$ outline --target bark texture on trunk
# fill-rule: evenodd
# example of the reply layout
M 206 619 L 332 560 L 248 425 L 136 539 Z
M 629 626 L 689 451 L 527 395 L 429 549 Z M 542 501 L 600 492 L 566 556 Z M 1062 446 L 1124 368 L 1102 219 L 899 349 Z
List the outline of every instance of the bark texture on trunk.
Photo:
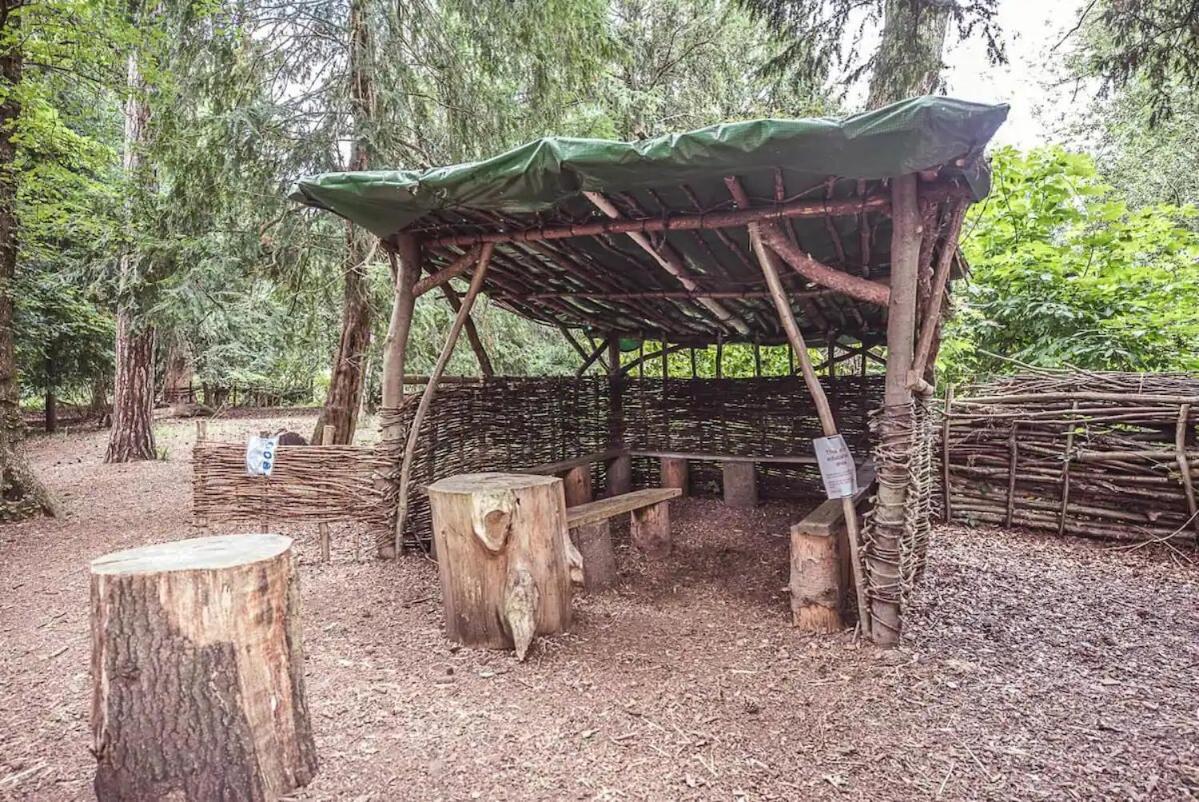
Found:
M 33 474 L 21 449 L 24 427 L 20 414 L 13 329 L 14 301 L 12 289 L 18 257 L 18 223 L 16 215 L 16 178 L 14 171 L 16 144 L 12 138 L 12 126 L 21 111 L 11 90 L 0 104 L 0 523 L 20 519 L 43 512 L 53 514 L 54 506 L 46 490 Z M 6 45 L 0 53 L 0 76 L 8 86 L 14 87 L 21 81 L 22 61 L 18 33 L 19 16 L 11 13 L 7 2 L 0 5 L 2 42 Z
M 292 540 L 278 535 L 231 535 L 162 544 L 106 555 L 91 564 L 93 708 L 92 725 L 97 771 L 93 789 L 101 802 L 112 800 L 273 800 L 311 781 L 318 767 L 304 693 L 297 576 L 290 549 Z
M 152 415 L 155 389 L 154 378 L 155 331 L 138 315 L 136 304 L 127 299 L 120 302 L 117 315 L 112 425 L 105 459 L 107 463 L 154 459 L 156 454 L 152 428 Z M 136 178 L 142 166 L 141 154 L 147 140 L 150 109 L 144 93 L 145 85 L 136 56 L 130 55 L 128 62 L 127 85 L 130 94 L 125 103 L 124 154 L 123 160 L 126 173 Z M 121 258 L 120 272 L 123 289 L 128 293 L 137 283 L 137 255 L 127 254 Z
M 872 109 L 916 95 L 929 94 L 938 91 L 942 85 L 940 74 L 943 67 L 942 52 L 949 20 L 949 5 L 921 0 L 885 0 L 884 25 L 879 45 L 874 58 L 867 108 Z
M 338 349 L 332 365 L 330 384 L 325 405 L 314 431 L 312 442 L 324 442 L 323 427 L 334 427 L 334 444 L 347 444 L 353 441 L 364 386 L 371 332 L 371 312 L 368 267 L 372 251 L 370 234 L 349 224 L 348 230 L 341 327 Z M 371 78 L 371 38 L 365 0 L 351 0 L 349 14 L 350 103 L 354 132 L 348 169 L 354 171 L 368 170 L 373 159 L 370 138 L 375 110 L 375 93 Z
M 136 323 L 128 310 L 123 309 L 118 313 L 115 361 L 116 367 L 112 413 L 112 422 L 105 462 L 112 463 L 156 459 L 156 450 L 152 425 L 154 390 L 154 366 L 155 334 L 152 328 L 134 330 Z
M 564 632 L 571 624 L 571 586 L 565 497 L 562 482 L 554 477 L 492 473 L 453 476 L 428 486 L 444 604 L 447 638 L 468 645 L 502 649 L 515 648 L 518 659 L 523 660 L 535 635 Z

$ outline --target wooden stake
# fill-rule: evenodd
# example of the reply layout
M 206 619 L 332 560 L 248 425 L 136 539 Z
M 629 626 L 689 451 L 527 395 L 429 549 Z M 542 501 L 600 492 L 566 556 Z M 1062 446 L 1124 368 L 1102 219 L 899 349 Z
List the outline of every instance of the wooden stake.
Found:
M 960 201 L 951 211 L 929 298 L 925 308 L 922 313 L 921 329 L 912 368 L 912 376 L 909 383 L 915 387 L 917 380 L 924 381 L 925 372 L 942 316 L 942 309 L 951 266 L 957 250 L 958 238 L 967 206 L 966 201 Z
M 951 424 L 951 410 L 953 402 L 953 388 L 950 384 L 946 390 L 945 412 L 943 417 L 942 450 L 943 520 L 947 523 L 952 520 L 950 472 L 950 446 Z M 863 356 L 863 365 L 866 360 Z
M 777 258 L 764 244 L 761 232 L 756 224 L 748 226 L 750 241 L 771 293 L 779 316 L 787 335 L 792 350 L 798 357 L 805 384 L 813 400 L 825 437 L 838 434 L 836 423 L 826 396 L 812 365 L 805 342 L 780 279 Z M 856 508 L 852 497 L 844 497 L 842 501 L 853 565 L 853 575 L 860 622 L 863 633 L 869 636 L 871 632 L 870 610 L 868 606 L 860 554 L 860 531 Z M 737 177 L 728 177 L 725 183 L 739 207 L 749 203 Z
M 318 528 L 320 555 L 320 559 L 324 562 L 330 562 L 330 543 L 329 526 L 328 522 L 322 521 L 318 523 Z M 322 431 L 322 445 L 329 446 L 334 444 L 335 430 L 331 427 L 324 427 Z
M 1011 527 L 1014 513 L 1016 481 L 1017 476 L 1016 471 L 1018 456 L 1018 442 L 1017 437 L 1018 423 L 1012 422 L 1009 438 L 1009 453 L 1008 478 L 1005 527 Z
M 426 386 L 423 392 L 411 424 L 402 458 L 394 546 L 396 555 L 401 552 L 402 536 L 408 508 L 408 487 L 410 480 L 412 463 L 422 422 L 435 395 L 439 381 L 450 358 L 467 317 L 481 288 L 495 246 L 489 243 L 482 247 L 476 269 L 467 292 Z
M 464 329 L 471 347 L 483 376 L 489 378 L 494 377 L 494 370 L 482 340 L 472 319 L 469 314 L 464 321 Z M 452 310 L 456 313 L 460 310 L 461 302 L 456 292 L 447 282 L 439 287 Z
M 1181 404 L 1175 434 L 1176 457 L 1191 519 L 1192 528 L 1199 534 L 1199 508 L 1196 504 L 1196 495 L 1190 472 L 1190 465 L 1186 450 L 1186 445 L 1190 404 Z

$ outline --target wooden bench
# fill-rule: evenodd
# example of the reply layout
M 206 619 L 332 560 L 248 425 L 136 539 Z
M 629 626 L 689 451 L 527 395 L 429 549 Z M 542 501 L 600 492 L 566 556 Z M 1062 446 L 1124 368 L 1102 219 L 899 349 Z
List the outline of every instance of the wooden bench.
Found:
M 790 590 L 794 626 L 808 631 L 829 632 L 841 629 L 848 613 L 849 602 L 852 597 L 853 579 L 852 561 L 842 499 L 827 499 L 791 528 Z M 858 492 L 852 497 L 855 507 L 868 497 L 876 481 L 874 466 L 868 462 L 859 466 L 857 473 Z
M 689 461 L 713 461 L 721 463 L 723 496 L 727 506 L 744 508 L 757 506 L 758 500 L 756 477 L 756 467 L 757 463 L 778 464 L 817 464 L 816 458 L 811 455 L 744 456 L 691 452 L 676 452 L 632 450 L 630 455 L 659 459 L 662 487 L 678 487 L 687 496 Z
M 668 500 L 682 496 L 679 488 L 648 488 L 618 495 L 567 508 L 567 526 L 573 530 L 580 530 L 588 526 L 601 525 L 607 530 L 609 519 L 625 513 L 631 513 L 631 534 L 633 543 L 651 558 L 662 558 L 670 554 L 671 540 Z M 587 554 L 583 552 L 584 572 L 588 573 Z

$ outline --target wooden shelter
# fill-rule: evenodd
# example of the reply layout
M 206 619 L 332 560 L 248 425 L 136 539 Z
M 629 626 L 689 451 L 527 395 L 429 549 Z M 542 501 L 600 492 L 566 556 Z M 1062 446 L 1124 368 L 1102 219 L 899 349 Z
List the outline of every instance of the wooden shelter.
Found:
M 844 430 L 845 404 L 831 405 L 809 357 L 809 348 L 826 347 L 886 360 L 877 431 L 856 441 L 873 449 L 879 489 L 863 533 L 851 498 L 843 500 L 855 571 L 861 574 L 863 625 L 880 644 L 898 640 L 904 594 L 920 574 L 932 478 L 926 408 L 948 281 L 960 264 L 956 244 L 966 207 L 989 189 L 983 148 L 1006 116 L 1007 108 L 924 96 L 842 120 L 761 120 L 727 124 L 635 143 L 545 138 L 489 160 L 419 172 L 389 171 L 327 174 L 299 180 L 291 196 L 299 202 L 335 213 L 378 234 L 392 258 L 396 294 L 384 354 L 384 438 L 393 445 L 397 551 L 409 520 L 412 480 L 439 446 L 421 441 L 444 368 L 461 331 L 466 330 L 486 376 L 491 371 L 468 315 L 480 292 L 520 315 L 562 329 L 590 364 L 605 362 L 610 378 L 603 386 L 582 375 L 569 388 L 558 379 L 521 387 L 519 404 L 540 397 L 546 410 L 574 398 L 576 422 L 548 421 L 577 452 L 613 449 L 650 455 L 629 409 L 647 407 L 619 366 L 618 344 L 624 337 L 662 341 L 663 350 L 737 342 L 790 345 L 803 380 L 758 384 L 767 408 L 787 408 L 802 393 L 817 437 Z M 458 312 L 447 342 L 419 401 L 404 402 L 404 357 L 415 297 L 438 287 Z M 798 462 L 811 446 L 791 428 L 783 438 L 741 426 L 741 443 L 770 440 L 770 451 L 752 458 Z M 687 396 L 694 405 L 736 394 L 718 381 Z M 605 470 L 609 489 L 624 483 L 629 465 L 611 460 Z M 516 402 L 499 379 L 483 395 Z M 587 349 L 569 334 L 580 329 L 601 344 Z M 456 460 L 475 432 L 456 432 Z M 455 276 L 470 282 L 461 298 L 447 282 Z

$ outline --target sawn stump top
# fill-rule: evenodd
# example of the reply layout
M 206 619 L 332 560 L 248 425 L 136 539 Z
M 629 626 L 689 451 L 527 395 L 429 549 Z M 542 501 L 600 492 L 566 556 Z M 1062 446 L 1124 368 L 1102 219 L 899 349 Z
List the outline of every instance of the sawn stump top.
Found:
M 292 538 L 275 534 L 233 534 L 190 539 L 158 544 L 110 553 L 93 560 L 90 565 L 91 573 L 109 575 L 146 574 L 175 571 L 202 570 L 213 570 L 246 565 L 276 557 L 291 547 Z
M 457 494 L 469 494 L 482 492 L 512 490 L 557 483 L 562 481 L 553 476 L 491 472 L 456 475 L 444 478 L 429 485 L 426 491 Z

